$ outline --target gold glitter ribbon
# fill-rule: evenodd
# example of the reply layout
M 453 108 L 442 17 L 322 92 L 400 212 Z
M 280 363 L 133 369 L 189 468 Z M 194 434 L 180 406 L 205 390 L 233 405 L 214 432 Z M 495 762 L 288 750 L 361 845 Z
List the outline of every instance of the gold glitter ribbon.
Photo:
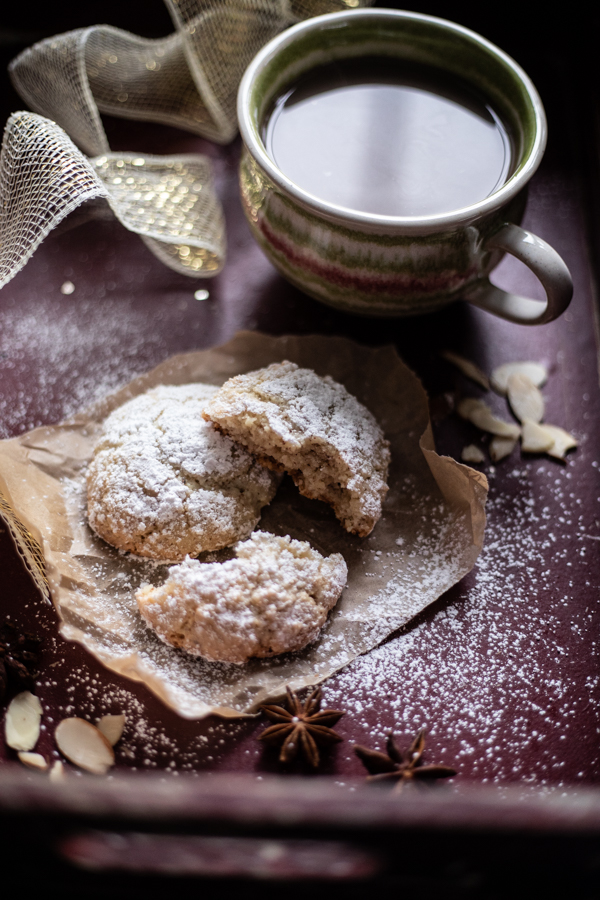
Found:
M 176 126 L 221 143 L 232 140 L 237 130 L 235 107 L 237 89 L 245 68 L 264 43 L 293 22 L 322 13 L 366 5 L 372 0 L 165 0 L 177 31 L 164 39 L 148 40 L 107 25 L 76 30 L 47 39 L 22 52 L 8 67 L 14 87 L 35 113 L 17 112 L 7 122 L 0 161 L 0 288 L 18 272 L 51 229 L 85 200 L 104 198 L 124 227 L 138 234 L 161 261 L 179 273 L 197 277 L 215 276 L 223 267 L 226 250 L 224 215 L 214 189 L 210 159 L 202 155 L 158 156 L 111 153 L 100 113 Z
M 47 234 L 74 209 L 86 201 L 105 198 L 121 224 L 139 235 L 160 260 L 178 272 L 194 276 L 212 276 L 222 268 L 225 252 L 224 215 L 213 188 L 210 161 L 201 155 L 164 156 L 160 157 L 109 152 L 89 160 L 55 122 L 34 113 L 18 112 L 10 117 L 6 126 L 0 160 L 0 286 L 8 282 L 24 265 Z

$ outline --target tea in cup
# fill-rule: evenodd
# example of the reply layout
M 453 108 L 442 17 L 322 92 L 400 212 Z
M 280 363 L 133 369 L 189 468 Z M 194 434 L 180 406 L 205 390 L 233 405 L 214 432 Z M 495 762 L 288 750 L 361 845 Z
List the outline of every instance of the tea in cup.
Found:
M 311 296 L 348 311 L 370 315 L 418 315 L 462 297 L 504 318 L 531 325 L 555 319 L 571 301 L 572 283 L 564 262 L 548 244 L 520 227 L 528 182 L 540 163 L 546 143 L 546 121 L 541 101 L 531 81 L 514 61 L 479 35 L 452 23 L 420 14 L 381 9 L 360 9 L 317 17 L 298 24 L 268 43 L 248 67 L 238 95 L 238 115 L 244 143 L 240 179 L 243 206 L 256 239 L 283 275 Z M 511 295 L 491 285 L 487 276 L 507 251 L 532 268 L 546 290 L 547 303 Z

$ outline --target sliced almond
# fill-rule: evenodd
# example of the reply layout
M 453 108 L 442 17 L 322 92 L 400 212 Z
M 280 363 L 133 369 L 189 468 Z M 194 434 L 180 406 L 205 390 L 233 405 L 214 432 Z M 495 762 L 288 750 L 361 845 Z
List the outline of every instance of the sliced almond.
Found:
M 8 746 L 18 751 L 28 751 L 33 749 L 39 737 L 42 708 L 39 699 L 28 690 L 17 695 L 11 702 L 7 710 L 5 721 L 5 738 Z
M 49 780 L 52 782 L 60 782 L 64 780 L 65 776 L 65 772 L 63 764 L 61 760 L 55 760 L 51 769 L 49 773 Z
M 515 424 L 506 422 L 496 417 L 488 406 L 484 401 L 471 398 L 465 398 L 458 403 L 457 412 L 464 418 L 470 421 L 479 428 L 490 433 L 509 438 L 518 439 L 521 432 L 519 427 Z
M 510 375 L 507 381 L 507 394 L 512 409 L 516 417 L 522 422 L 526 420 L 538 423 L 543 420 L 545 409 L 544 398 L 539 390 L 527 375 L 520 373 L 515 373 Z
M 490 390 L 490 383 L 487 376 L 476 364 L 471 361 L 452 351 L 447 350 L 440 353 L 443 358 L 455 366 L 466 376 L 478 384 L 486 390 Z
M 578 441 L 569 433 L 560 427 L 546 424 L 541 427 L 553 438 L 553 445 L 546 451 L 550 456 L 564 460 L 568 450 L 578 447 Z
M 508 378 L 514 374 L 522 374 L 527 376 L 533 383 L 536 387 L 540 388 L 546 383 L 548 375 L 546 368 L 542 364 L 535 362 L 511 362 L 502 365 L 494 369 L 491 376 L 491 386 L 498 393 L 502 395 L 506 395 L 508 387 Z
M 554 442 L 554 438 L 548 431 L 546 427 L 535 422 L 527 420 L 523 422 L 521 447 L 524 452 L 535 453 L 542 453 L 548 451 L 552 446 Z
M 490 456 L 493 462 L 498 462 L 511 454 L 517 442 L 515 439 L 498 436 L 494 436 L 490 442 L 488 450 L 489 449 Z
M 126 722 L 126 718 L 124 714 L 112 715 L 109 714 L 102 717 L 98 722 L 97 726 L 99 730 L 106 738 L 113 747 L 120 739 L 123 733 L 124 727 Z
M 482 450 L 476 444 L 469 444 L 462 449 L 461 456 L 462 461 L 469 463 L 481 463 L 485 461 L 485 456 Z
M 18 757 L 21 762 L 28 767 L 40 770 L 46 770 L 48 766 L 46 759 L 41 754 L 33 752 L 22 751 L 18 753 Z
M 115 761 L 113 749 L 106 737 L 92 724 L 82 719 L 73 717 L 60 722 L 55 731 L 55 739 L 59 750 L 70 761 L 79 767 L 95 774 L 105 774 Z
M 467 397 L 460 400 L 456 408 L 456 410 L 461 417 L 465 419 L 470 420 L 471 413 L 481 407 L 487 405 L 481 400 L 471 397 Z

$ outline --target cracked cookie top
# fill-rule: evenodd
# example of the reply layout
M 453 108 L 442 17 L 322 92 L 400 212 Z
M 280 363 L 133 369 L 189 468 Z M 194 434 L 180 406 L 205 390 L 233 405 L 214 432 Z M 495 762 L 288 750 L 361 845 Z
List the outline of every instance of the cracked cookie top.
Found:
M 156 560 L 175 561 L 209 550 L 220 549 L 248 536 L 259 521 L 261 508 L 273 498 L 280 478 L 261 465 L 244 449 L 219 432 L 202 418 L 203 405 L 219 390 L 212 385 L 195 384 L 160 386 L 134 398 L 117 409 L 107 418 L 87 473 L 88 521 L 93 530 L 106 541 L 119 549 Z
M 289 472 L 303 495 L 328 502 L 347 531 L 363 536 L 369 535 L 381 515 L 383 500 L 388 490 L 387 477 L 390 458 L 389 443 L 372 413 L 341 385 L 329 376 L 319 376 L 313 371 L 286 360 L 249 373 L 231 378 L 207 403 L 203 415 L 223 432 L 241 444 L 272 469 Z

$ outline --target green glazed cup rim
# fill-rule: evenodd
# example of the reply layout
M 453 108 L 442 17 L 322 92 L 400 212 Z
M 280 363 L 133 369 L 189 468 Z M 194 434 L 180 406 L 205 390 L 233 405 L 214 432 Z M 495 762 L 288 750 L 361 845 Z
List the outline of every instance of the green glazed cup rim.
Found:
M 247 150 L 271 180 L 284 194 L 307 210 L 330 221 L 371 230 L 399 233 L 429 234 L 466 225 L 505 206 L 524 188 L 541 163 L 547 140 L 547 123 L 542 101 L 530 78 L 511 57 L 479 34 L 450 21 L 428 15 L 400 10 L 378 8 L 374 9 L 356 9 L 332 13 L 305 20 L 280 33 L 262 48 L 246 70 L 239 88 L 237 104 L 239 128 Z M 329 33 L 333 47 L 345 38 L 345 30 L 354 23 L 355 28 L 373 25 L 379 27 L 404 25 L 409 28 L 430 29 L 432 36 L 461 41 L 463 45 L 479 53 L 482 59 L 488 59 L 518 93 L 521 113 L 515 113 L 524 131 L 529 128 L 530 134 L 525 146 L 520 151 L 520 161 L 515 171 L 499 189 L 476 204 L 432 216 L 388 216 L 356 211 L 327 202 L 307 192 L 290 180 L 277 166 L 268 154 L 262 140 L 260 119 L 269 103 L 278 92 L 277 87 L 269 93 L 269 76 L 277 71 L 277 62 L 302 42 L 308 47 L 311 35 Z M 528 122 L 522 121 L 524 114 Z

